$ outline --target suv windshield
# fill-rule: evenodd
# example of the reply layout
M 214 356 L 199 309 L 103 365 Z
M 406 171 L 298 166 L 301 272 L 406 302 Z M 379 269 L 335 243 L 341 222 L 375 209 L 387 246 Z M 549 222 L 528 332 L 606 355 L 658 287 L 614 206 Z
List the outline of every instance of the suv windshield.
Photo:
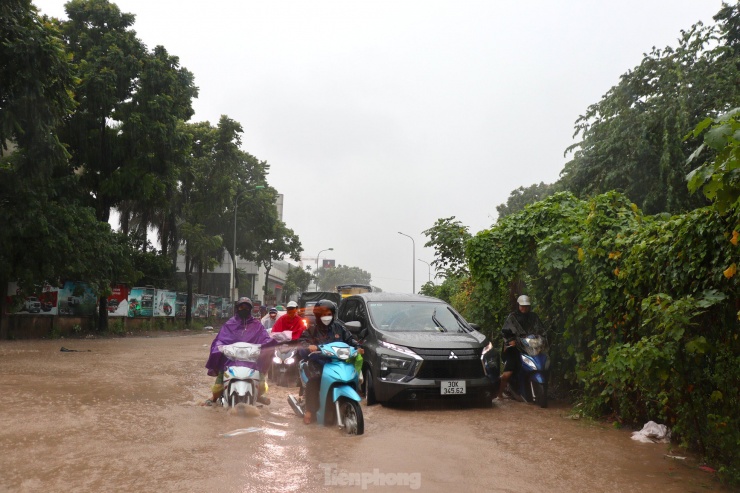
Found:
M 455 312 L 447 304 L 431 302 L 368 302 L 370 316 L 375 326 L 385 331 L 426 331 L 449 332 L 466 332 L 470 329 Z

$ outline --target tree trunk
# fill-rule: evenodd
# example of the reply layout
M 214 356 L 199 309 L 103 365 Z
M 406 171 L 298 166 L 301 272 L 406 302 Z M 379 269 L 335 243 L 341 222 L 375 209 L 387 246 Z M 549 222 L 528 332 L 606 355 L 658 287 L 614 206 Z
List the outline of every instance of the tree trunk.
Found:
M 108 317 L 107 302 L 108 300 L 106 296 L 100 296 L 99 301 L 98 317 L 97 332 L 107 332 L 108 328 Z
M 268 291 L 268 287 L 269 273 L 271 269 L 271 262 L 270 264 L 265 266 L 266 268 L 265 279 L 265 283 L 262 298 L 263 296 L 263 302 L 266 300 Z
M 190 244 L 186 243 L 185 264 L 185 269 L 187 288 L 186 305 L 185 322 L 187 327 L 190 327 L 192 320 L 192 316 L 191 312 L 192 306 L 192 292 L 193 288 L 192 269 L 192 260 L 189 253 L 189 245 Z

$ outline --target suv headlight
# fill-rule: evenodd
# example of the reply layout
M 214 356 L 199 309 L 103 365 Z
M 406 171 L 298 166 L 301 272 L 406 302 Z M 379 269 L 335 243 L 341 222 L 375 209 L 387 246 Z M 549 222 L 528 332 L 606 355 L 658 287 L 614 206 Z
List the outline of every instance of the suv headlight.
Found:
M 405 347 L 396 345 L 383 341 L 379 341 L 381 346 L 391 350 L 398 354 L 381 354 L 379 375 L 381 379 L 385 381 L 400 382 L 408 381 L 414 378 L 422 362 L 422 358 L 413 351 Z

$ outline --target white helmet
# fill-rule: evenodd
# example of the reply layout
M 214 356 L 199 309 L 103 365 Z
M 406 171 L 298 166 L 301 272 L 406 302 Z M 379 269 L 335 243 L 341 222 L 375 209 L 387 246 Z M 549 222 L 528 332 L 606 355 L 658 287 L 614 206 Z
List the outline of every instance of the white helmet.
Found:
M 530 300 L 530 298 L 526 295 L 522 295 L 517 298 L 517 302 L 518 304 L 523 306 L 527 306 L 531 305 Z

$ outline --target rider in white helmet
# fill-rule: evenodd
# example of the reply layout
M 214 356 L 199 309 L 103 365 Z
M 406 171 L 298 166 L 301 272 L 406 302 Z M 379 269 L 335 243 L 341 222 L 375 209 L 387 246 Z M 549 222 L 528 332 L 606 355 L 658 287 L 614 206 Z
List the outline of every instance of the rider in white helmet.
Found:
M 529 296 L 523 294 L 517 298 L 518 309 L 510 314 L 504 324 L 502 330 L 502 334 L 505 340 L 505 348 L 503 356 L 504 362 L 504 370 L 501 376 L 498 398 L 502 397 L 503 393 L 506 389 L 509 381 L 513 374 L 519 369 L 520 359 L 519 351 L 516 346 L 517 338 L 525 336 L 529 334 L 544 334 L 544 328 L 537 314 L 531 311 L 531 302 Z

